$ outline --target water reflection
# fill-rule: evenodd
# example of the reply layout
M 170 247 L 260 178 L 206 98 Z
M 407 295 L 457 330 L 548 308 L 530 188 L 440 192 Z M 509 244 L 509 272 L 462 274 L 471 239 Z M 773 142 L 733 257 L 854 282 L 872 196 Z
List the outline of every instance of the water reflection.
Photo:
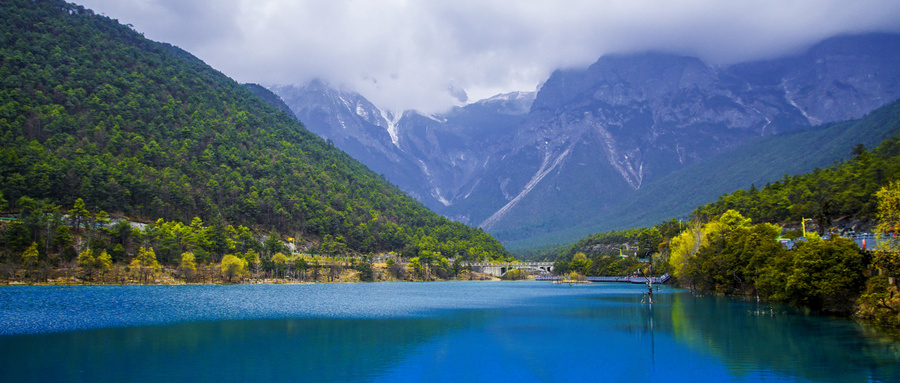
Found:
M 73 318 L 67 314 L 75 304 L 51 305 L 56 302 L 102 302 L 78 318 L 93 318 L 98 323 L 79 326 L 69 323 L 65 328 L 89 328 L 114 323 L 121 327 L 38 334 L 0 336 L 0 382 L 81 381 L 87 382 L 152 381 L 377 381 L 381 382 L 460 381 L 570 382 L 575 381 L 758 382 L 815 382 L 900 381 L 898 344 L 875 336 L 853 322 L 804 315 L 781 306 L 772 307 L 780 315 L 753 315 L 758 303 L 718 297 L 699 297 L 663 289 L 652 306 L 641 303 L 643 287 L 623 285 L 590 285 L 571 287 L 536 283 L 383 284 L 338 286 L 162 289 L 87 289 L 68 292 L 45 289 L 30 290 L 27 301 L 0 294 L 0 323 L 14 323 L 15 318 Z M 101 319 L 96 316 L 123 317 L 143 307 L 140 317 L 161 318 L 148 327 L 135 318 Z M 179 317 L 180 323 L 165 325 L 166 311 L 188 313 Z M 188 304 L 203 301 L 201 317 Z M 53 329 L 61 327 L 43 324 L 16 327 Z M 265 318 L 273 313 L 283 317 Z
M 84 381 L 89 382 L 160 381 L 208 382 L 241 381 L 327 381 L 336 382 L 369 380 L 402 358 L 419 343 L 474 323 L 451 318 L 387 319 L 328 319 L 306 318 L 187 323 L 178 325 L 104 329 L 47 334 L 0 337 L 0 348 L 5 354 L 0 360 L 3 381 L 13 382 Z
M 746 375 L 748 371 L 771 370 L 819 382 L 852 382 L 875 381 L 900 382 L 900 357 L 896 341 L 867 337 L 864 328 L 853 322 L 806 315 L 784 306 L 764 304 L 761 308 L 759 303 L 722 297 L 696 297 L 683 293 L 671 295 L 671 319 L 660 326 L 673 333 L 675 338 L 693 349 L 722 358 L 731 372 L 737 376 Z M 775 315 L 756 315 L 757 311 L 775 312 Z

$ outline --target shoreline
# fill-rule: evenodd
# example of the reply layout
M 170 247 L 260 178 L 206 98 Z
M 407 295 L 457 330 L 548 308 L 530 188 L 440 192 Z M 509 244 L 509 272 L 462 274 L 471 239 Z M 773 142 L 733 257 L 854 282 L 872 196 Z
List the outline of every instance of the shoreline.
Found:
M 329 281 L 303 281 L 283 279 L 266 278 L 260 279 L 251 279 L 238 282 L 214 282 L 210 281 L 198 282 L 189 282 L 173 280 L 171 281 L 162 281 L 158 280 L 153 283 L 145 283 L 135 282 L 131 283 L 107 282 L 89 282 L 76 280 L 73 278 L 69 281 L 26 282 L 14 280 L 10 281 L 0 282 L 0 288 L 7 287 L 34 286 L 58 286 L 62 287 L 69 286 L 154 286 L 207 285 L 291 285 L 318 284 L 349 283 L 415 282 L 437 282 L 460 281 L 503 281 L 501 278 L 480 276 L 477 278 L 460 278 L 427 280 L 403 280 L 395 279 L 371 281 L 367 281 L 353 280 L 352 278 Z M 529 278 L 528 282 L 535 279 Z

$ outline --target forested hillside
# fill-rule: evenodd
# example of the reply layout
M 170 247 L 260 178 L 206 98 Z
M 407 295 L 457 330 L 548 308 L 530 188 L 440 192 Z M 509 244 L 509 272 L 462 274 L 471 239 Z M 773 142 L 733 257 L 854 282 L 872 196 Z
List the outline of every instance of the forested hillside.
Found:
M 269 104 L 281 110 L 289 115 L 293 116 L 294 114 L 290 108 L 280 97 L 261 85 L 253 83 L 244 84 L 245 89 L 246 88 Z
M 861 142 L 866 148 L 874 148 L 884 141 L 900 133 L 900 101 L 896 101 L 872 112 L 858 120 L 844 122 L 812 130 L 758 138 L 740 147 L 715 155 L 708 161 L 699 162 L 678 170 L 643 188 L 608 211 L 582 222 L 570 232 L 583 238 L 593 233 L 621 228 L 647 226 L 671 217 L 688 217 L 693 210 L 735 190 L 750 189 L 754 183 L 757 187 L 783 180 L 785 175 L 791 177 L 834 165 L 852 157 L 852 153 Z M 564 237 L 546 237 L 546 243 L 561 243 Z M 515 249 L 516 244 L 507 244 L 508 248 Z
M 853 149 L 848 160 L 804 175 L 788 176 L 759 188 L 753 187 L 721 196 L 717 201 L 698 207 L 689 221 L 680 222 L 673 220 L 652 227 L 597 234 L 586 237 L 561 254 L 557 261 L 557 271 L 573 271 L 589 275 L 607 273 L 627 274 L 646 269 L 646 265 L 614 257 L 613 250 L 624 248 L 637 250 L 638 255 L 653 254 L 655 273 L 670 272 L 685 286 L 717 293 L 757 296 L 768 300 L 786 302 L 818 311 L 844 315 L 853 314 L 887 326 L 900 327 L 900 295 L 897 282 L 900 275 L 900 252 L 890 236 L 900 224 L 900 135 L 894 135 L 869 152 L 861 143 Z M 883 238 L 862 248 L 847 236 L 866 230 Z M 887 126 L 896 125 L 900 114 L 895 105 L 883 111 L 877 121 Z M 795 241 L 789 249 L 779 243 L 779 238 L 797 239 L 805 234 L 805 238 Z M 801 228 L 801 222 L 806 222 L 806 233 Z
M 692 215 L 696 217 L 711 217 L 719 215 L 730 209 L 737 210 L 754 221 L 798 225 L 802 219 L 812 219 L 819 234 L 838 232 L 851 229 L 853 224 L 860 222 L 868 228 L 876 218 L 877 208 L 876 192 L 890 182 L 900 179 L 900 136 L 895 136 L 884 141 L 870 153 L 861 143 L 847 155 L 853 156 L 845 162 L 804 175 L 786 176 L 759 189 L 754 186 L 747 190 L 739 190 L 721 197 L 716 201 L 697 208 Z
M 196 218 L 221 225 L 245 226 L 254 232 L 321 243 L 324 238 L 349 253 L 401 251 L 414 255 L 423 250 L 466 259 L 503 257 L 508 254 L 496 240 L 476 229 L 439 217 L 339 150 L 308 131 L 292 117 L 271 106 L 244 87 L 177 47 L 144 39 L 140 33 L 82 7 L 56 0 L 13 0 L 0 2 L 0 154 L 0 210 L 8 216 L 26 216 L 37 209 L 46 218 L 70 210 L 82 198 L 86 211 L 151 223 L 160 219 L 190 223 Z M 47 218 L 46 227 L 28 226 L 29 235 L 44 251 L 53 251 L 51 225 L 56 227 L 66 222 Z M 25 250 L 5 240 L 5 253 L 15 255 Z M 210 253 L 220 256 L 228 249 L 209 248 Z M 137 254 L 137 248 L 126 248 L 127 254 Z

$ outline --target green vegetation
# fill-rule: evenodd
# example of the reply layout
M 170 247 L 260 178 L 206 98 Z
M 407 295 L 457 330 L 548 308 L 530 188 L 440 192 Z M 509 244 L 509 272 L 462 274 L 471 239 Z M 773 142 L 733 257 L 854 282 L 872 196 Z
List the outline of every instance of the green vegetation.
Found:
M 639 259 L 659 252 L 661 248 L 666 248 L 669 239 L 676 235 L 681 229 L 682 224 L 678 221 L 673 219 L 656 225 L 650 228 L 641 228 L 593 234 L 581 240 L 567 249 L 557 257 L 554 267 L 554 272 L 561 275 L 574 271 L 582 275 L 597 276 L 626 276 L 631 275 L 645 266 Z M 668 269 L 667 264 L 658 255 L 654 257 L 653 275 L 663 275 Z
M 596 234 L 582 240 L 558 257 L 556 272 L 584 271 L 589 275 L 619 275 L 635 271 L 643 266 L 623 267 L 615 262 L 614 252 L 626 247 L 639 254 L 654 253 L 654 270 L 671 272 L 682 285 L 708 292 L 759 297 L 771 301 L 788 303 L 823 313 L 858 316 L 879 324 L 900 328 L 900 294 L 896 278 L 900 268 L 900 242 L 891 239 L 900 223 L 900 135 L 886 140 L 870 152 L 862 145 L 856 145 L 851 159 L 805 175 L 787 176 L 760 189 L 754 187 L 724 195 L 716 201 L 699 207 L 693 212 L 691 220 L 683 225 L 673 220 L 652 227 Z M 855 242 L 839 235 L 860 228 L 873 228 L 882 238 L 877 249 L 861 250 Z M 779 237 L 798 238 L 804 233 L 798 230 L 784 232 L 782 225 L 797 225 L 810 220 L 815 230 L 806 233 L 805 240 L 796 241 L 790 250 L 779 242 Z M 617 268 L 603 268 L 600 263 L 616 264 Z
M 900 101 L 896 101 L 870 113 L 861 119 L 790 134 L 762 137 L 732 150 L 720 153 L 703 161 L 697 162 L 657 180 L 647 181 L 634 195 L 586 220 L 579 227 L 506 244 L 507 248 L 517 253 L 522 248 L 528 248 L 550 243 L 570 243 L 577 238 L 583 238 L 591 233 L 614 230 L 619 228 L 649 226 L 672 217 L 686 217 L 698 206 L 703 205 L 726 193 L 741 189 L 753 189 L 752 185 L 762 186 L 768 183 L 783 182 L 786 173 L 791 180 L 796 174 L 805 174 L 840 163 L 860 143 L 869 148 L 875 148 L 884 141 L 900 134 Z M 716 211 L 720 215 L 727 208 Z
M 235 283 L 266 280 L 277 282 L 422 280 L 469 278 L 459 258 L 451 263 L 437 251 L 427 250 L 442 247 L 436 241 L 428 240 L 405 249 L 401 253 L 385 255 L 391 258 L 387 264 L 375 264 L 371 255 L 354 253 L 346 249 L 340 237 L 319 242 L 306 242 L 306 253 L 292 252 L 293 243 L 273 236 L 258 238 L 248 227 L 225 225 L 220 219 L 207 225 L 199 218 L 194 218 L 190 225 L 159 219 L 154 223 L 139 225 L 123 220 L 98 225 L 95 214 L 85 209 L 81 215 L 70 215 L 67 220 L 51 220 L 37 221 L 37 241 L 28 242 L 33 238 L 25 218 L 0 224 L 0 243 L 9 249 L 17 246 L 23 250 L 6 252 L 0 267 L 0 281 L 15 282 L 71 284 L 76 283 Z M 47 218 L 55 215 L 42 213 L 37 216 Z M 58 233 L 51 238 L 43 233 Z M 76 226 L 79 221 L 88 223 Z
M 823 312 L 848 315 L 853 313 L 855 300 L 864 282 L 865 267 L 862 254 L 856 243 L 849 239 L 835 237 L 827 240 L 813 239 L 798 242 L 792 250 L 785 249 L 777 240 L 782 230 L 779 226 L 767 223 L 753 225 L 736 211 L 729 210 L 716 219 L 680 234 L 671 240 L 669 261 L 674 275 L 683 283 L 700 290 L 726 294 L 757 296 L 773 301 L 785 302 Z
M 503 275 L 501 279 L 506 280 L 523 280 L 528 279 L 529 275 L 527 271 L 522 269 L 511 269 L 507 273 Z
M 900 178 L 900 136 L 885 141 L 870 153 L 864 146 L 858 146 L 852 151 L 853 158 L 841 164 L 823 169 L 817 169 L 809 174 L 783 178 L 758 190 L 754 187 L 748 190 L 742 190 L 720 197 L 717 201 L 701 207 L 694 212 L 694 216 L 715 216 L 729 209 L 739 210 L 756 222 L 799 222 L 804 218 L 811 218 L 816 224 L 821 235 L 830 230 L 835 221 L 844 217 L 852 217 L 857 220 L 872 221 L 876 218 L 876 192 L 890 181 Z
M 6 270 L 21 268 L 33 270 L 67 266 L 88 248 L 83 264 L 95 274 L 104 273 L 96 260 L 105 251 L 115 264 L 147 270 L 142 279 L 159 267 L 180 267 L 187 276 L 195 268 L 220 261 L 231 252 L 259 251 L 263 265 L 276 253 L 258 250 L 260 242 L 295 242 L 330 255 L 372 254 L 393 251 L 412 257 L 428 251 L 443 259 L 506 259 L 509 255 L 498 242 L 480 230 L 439 217 L 354 160 L 302 127 L 295 119 L 266 103 L 247 89 L 177 47 L 144 39 L 139 33 L 79 6 L 56 0 L 13 0 L 0 3 L 0 119 L 0 212 L 20 220 L 0 224 L 0 259 Z M 120 217 L 131 221 L 153 223 L 140 234 Z M 95 231 L 113 216 L 117 223 Z M 148 256 L 154 255 L 160 265 L 155 267 Z M 193 253 L 185 265 L 183 252 Z M 240 278 L 237 271 L 229 279 Z
M 720 235 L 717 244 L 702 243 L 701 248 L 713 254 L 712 261 L 720 261 L 730 253 L 724 247 L 770 248 L 746 255 L 753 265 L 743 270 L 753 273 L 744 276 L 742 289 L 728 283 L 711 283 L 708 279 L 730 275 L 743 275 L 733 269 L 717 270 L 694 268 L 690 282 L 703 289 L 729 293 L 745 293 L 752 291 L 771 300 L 782 301 L 823 311 L 844 314 L 854 313 L 878 323 L 900 326 L 898 315 L 900 300 L 893 299 L 896 291 L 894 276 L 898 269 L 897 244 L 893 241 L 881 241 L 881 249 L 862 251 L 851 241 L 835 235 L 861 227 L 872 227 L 881 235 L 893 233 L 900 222 L 896 218 L 900 211 L 900 186 L 896 183 L 900 176 L 900 135 L 884 141 L 870 153 L 862 144 L 855 147 L 850 160 L 805 175 L 787 176 L 760 189 L 741 190 L 720 197 L 717 201 L 697 208 L 692 215 L 700 221 L 708 217 L 717 217 L 729 211 L 739 211 L 759 226 L 771 223 L 796 225 L 810 219 L 817 231 L 807 234 L 812 240 L 801 242 L 790 251 L 772 245 L 772 240 L 760 241 L 761 231 L 769 231 L 768 238 L 782 233 L 777 229 L 757 229 L 755 235 L 745 234 Z M 887 123 L 895 124 L 900 114 L 893 108 L 894 116 L 878 115 Z M 832 235 L 832 239 L 823 241 L 814 239 L 827 234 Z M 702 259 L 702 250 L 693 255 L 692 260 Z M 791 237 L 800 236 L 800 231 L 784 234 Z M 678 262 L 673 252 L 673 266 Z M 751 247 L 746 241 L 756 241 Z M 747 285 L 755 288 L 747 291 Z
M 866 263 L 866 256 L 852 240 L 839 237 L 823 240 L 815 236 L 806 241 L 799 241 L 790 251 L 777 240 L 782 230 L 780 226 L 768 223 L 751 224 L 750 220 L 734 210 L 729 210 L 705 223 L 695 220 L 688 223 L 683 231 L 677 232 L 677 222 L 669 221 L 648 229 L 638 229 L 594 235 L 592 240 L 584 240 L 569 251 L 580 249 L 596 255 L 591 259 L 586 258 L 585 252 L 577 252 L 570 258 L 562 254 L 553 272 L 560 274 L 575 272 L 587 275 L 617 276 L 634 274 L 647 267 L 633 256 L 620 259 L 610 253 L 623 244 L 638 243 L 659 244 L 657 249 L 645 248 L 653 255 L 655 276 L 667 272 L 676 277 L 680 284 L 698 290 L 731 295 L 756 296 L 772 301 L 789 303 L 818 311 L 840 315 L 853 314 L 856 310 L 856 301 L 865 284 L 865 274 L 870 265 Z M 675 228 L 660 236 L 659 227 Z M 601 246 L 604 241 L 612 246 Z
M 293 112 L 287 104 L 278 96 L 266 88 L 258 84 L 249 83 L 243 85 L 246 88 L 269 104 L 284 112 L 290 116 L 294 116 Z

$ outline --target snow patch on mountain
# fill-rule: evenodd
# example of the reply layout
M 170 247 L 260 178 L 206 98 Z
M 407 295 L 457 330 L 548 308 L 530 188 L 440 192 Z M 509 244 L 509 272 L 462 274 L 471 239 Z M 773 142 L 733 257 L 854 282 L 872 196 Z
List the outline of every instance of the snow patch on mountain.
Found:
M 556 169 L 569 154 L 574 146 L 578 142 L 574 142 L 568 147 L 551 162 L 552 152 L 546 152 L 541 166 L 519 194 L 509 202 L 479 225 L 482 229 L 488 230 L 496 224 L 500 220 L 524 198 L 551 172 Z
M 398 126 L 399 122 L 403 115 L 403 113 L 394 113 L 379 109 L 380 113 L 383 118 L 387 124 L 386 130 L 390 136 L 392 142 L 395 146 L 399 148 L 399 130 Z

